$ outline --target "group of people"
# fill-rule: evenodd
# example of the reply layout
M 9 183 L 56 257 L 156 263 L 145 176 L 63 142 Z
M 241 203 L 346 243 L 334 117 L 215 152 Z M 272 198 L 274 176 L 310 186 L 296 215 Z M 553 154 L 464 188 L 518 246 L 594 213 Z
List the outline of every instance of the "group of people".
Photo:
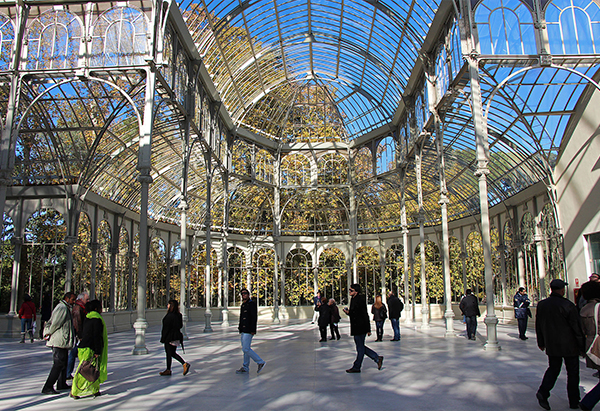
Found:
M 317 321 L 320 333 L 320 338 L 319 342 L 327 342 L 327 328 L 329 325 L 331 332 L 331 340 L 340 339 L 339 327 L 340 315 L 335 299 L 329 299 L 322 297 L 319 290 L 314 298 L 315 312 L 312 322 Z M 394 337 L 389 341 L 401 341 L 399 322 L 404 305 L 400 299 L 391 290 L 388 295 L 389 316 L 394 334 Z M 385 303 L 383 303 L 381 295 L 377 295 L 371 309 L 371 313 L 376 326 L 376 342 L 383 341 L 384 327 L 384 323 L 388 316 L 388 310 Z
M 567 284 L 563 280 L 555 279 L 550 282 L 551 295 L 538 303 L 536 314 L 536 336 L 539 349 L 545 352 L 548 358 L 548 367 L 544 374 L 542 381 L 536 393 L 536 397 L 540 406 L 547 410 L 551 410 L 549 402 L 550 393 L 556 382 L 564 362 L 567 374 L 567 394 L 570 408 L 590 411 L 600 400 L 600 382 L 581 399 L 579 388 L 579 357 L 586 357 L 586 366 L 598 370 L 600 366 L 593 362 L 586 353 L 598 331 L 600 324 L 598 320 L 598 310 L 600 302 L 600 277 L 595 273 L 590 276 L 590 281 L 583 284 L 580 290 L 580 298 L 577 306 L 565 297 Z
M 70 396 L 76 399 L 86 396 L 100 396 L 100 384 L 107 379 L 108 346 L 106 325 L 101 315 L 102 305 L 100 301 L 95 299 L 90 301 L 87 293 L 80 294 L 78 299 L 73 292 L 67 292 L 54 309 L 43 330 L 43 336 L 47 341 L 46 345 L 52 348 L 53 354 L 53 364 L 42 390 L 42 394 L 57 394 L 61 391 L 70 390 Z M 89 381 L 79 371 L 83 363 L 90 363 L 99 371 L 98 376 L 94 381 Z M 76 348 L 79 361 L 79 366 L 74 376 L 70 377 L 69 366 L 69 354 Z M 68 377 L 73 380 L 72 387 L 67 384 Z M 74 369 L 74 357 L 72 365 Z

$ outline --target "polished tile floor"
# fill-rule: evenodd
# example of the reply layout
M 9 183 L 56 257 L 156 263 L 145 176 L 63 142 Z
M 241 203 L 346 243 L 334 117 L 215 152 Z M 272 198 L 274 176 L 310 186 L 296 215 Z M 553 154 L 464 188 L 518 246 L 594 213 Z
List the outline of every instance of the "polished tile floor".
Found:
M 97 398 L 73 400 L 65 393 L 55 396 L 40 395 L 40 391 L 51 367 L 52 353 L 41 341 L 23 344 L 14 341 L 0 340 L 0 409 L 5 410 L 246 410 L 458 410 L 541 410 L 534 396 L 546 366 L 546 356 L 537 348 L 533 331 L 528 342 L 517 339 L 516 325 L 499 325 L 498 336 L 502 350 L 495 352 L 484 351 L 485 325 L 480 321 L 477 341 L 468 341 L 464 336 L 463 325 L 455 320 L 456 337 L 446 338 L 443 322 L 434 320 L 428 329 L 402 327 L 402 342 L 390 342 L 391 334 L 390 323 L 386 322 L 386 334 L 383 342 L 374 342 L 374 336 L 367 338 L 367 344 L 386 358 L 381 371 L 366 356 L 361 374 L 347 374 L 344 370 L 352 365 L 355 353 L 347 322 L 342 327 L 342 340 L 319 343 L 316 326 L 306 322 L 291 322 L 274 326 L 261 323 L 252 347 L 268 363 L 260 375 L 256 375 L 256 365 L 252 362 L 250 375 L 236 375 L 235 370 L 241 366 L 242 356 L 236 327 L 223 328 L 214 324 L 212 333 L 203 333 L 203 323 L 189 323 L 189 337 L 183 357 L 193 365 L 188 376 L 181 376 L 182 367 L 175 361 L 171 378 L 158 376 L 165 366 L 163 346 L 159 343 L 160 327 L 149 327 L 147 338 L 148 356 L 131 356 L 134 332 L 109 334 L 109 378 L 101 387 L 103 395 Z M 568 410 L 564 368 L 549 401 L 553 410 Z M 597 381 L 582 362 L 580 388 L 583 394 L 591 389 Z

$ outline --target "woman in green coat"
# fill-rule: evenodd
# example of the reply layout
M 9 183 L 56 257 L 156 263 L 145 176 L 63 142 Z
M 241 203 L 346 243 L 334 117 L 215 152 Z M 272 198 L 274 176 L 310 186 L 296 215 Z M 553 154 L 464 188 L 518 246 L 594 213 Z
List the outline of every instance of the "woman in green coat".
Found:
M 86 303 L 86 309 L 87 313 L 83 326 L 82 339 L 78 346 L 78 350 L 79 366 L 73 380 L 71 396 L 76 399 L 86 396 L 96 396 L 100 395 L 99 385 L 107 379 L 107 332 L 105 322 L 100 314 L 102 310 L 102 306 L 100 300 L 93 300 Z M 99 377 L 96 381 L 91 382 L 84 378 L 79 371 L 82 364 L 85 360 L 95 362 L 100 371 Z

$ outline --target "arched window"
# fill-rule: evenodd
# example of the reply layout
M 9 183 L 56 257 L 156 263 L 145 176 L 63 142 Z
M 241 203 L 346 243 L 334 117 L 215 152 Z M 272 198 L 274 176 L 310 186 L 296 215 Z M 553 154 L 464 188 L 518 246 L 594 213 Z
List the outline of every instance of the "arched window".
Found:
M 251 284 L 253 298 L 255 298 L 259 306 L 273 306 L 274 276 L 274 249 L 261 248 L 254 253 L 253 258 Z
M 12 48 L 15 36 L 14 27 L 10 19 L 5 14 L 0 14 L 0 70 L 6 70 L 10 68 L 12 57 Z
M 286 260 L 285 271 L 285 305 L 303 305 L 312 304 L 313 291 L 314 285 L 314 277 L 312 273 L 312 259 L 310 255 L 306 250 L 300 249 L 294 249 L 288 253 Z
M 114 7 L 103 13 L 94 24 L 92 37 L 91 54 L 91 66 L 115 66 L 138 65 L 144 63 L 144 57 L 147 53 L 147 25 L 145 16 L 140 10 L 130 7 Z
M 31 23 L 28 30 L 28 56 L 27 69 L 60 69 L 77 67 L 77 63 L 82 34 L 81 24 L 78 18 L 72 14 L 64 10 L 53 9 L 47 11 L 42 14 Z
M 252 151 L 253 147 L 244 141 L 238 140 L 234 142 L 232 150 L 232 172 L 240 175 L 244 175 L 250 177 L 252 176 Z
M 385 268 L 386 266 L 386 285 L 389 291 L 393 291 L 398 296 L 407 301 L 406 297 L 404 295 L 404 247 L 400 244 L 392 244 L 392 246 L 387 250 L 386 255 Z
M 363 288 L 363 293 L 366 297 L 368 305 L 375 302 L 375 296 L 381 294 L 382 285 L 381 280 L 381 271 L 379 263 L 379 253 L 372 247 L 364 246 L 358 248 L 356 252 L 357 258 L 357 274 L 359 282 Z
M 550 53 L 555 54 L 587 54 L 596 53 L 600 48 L 600 44 L 596 47 L 596 43 L 600 41 L 600 8 L 596 2 L 591 0 L 556 0 L 549 4 L 546 10 L 546 19 L 549 43 L 550 45 Z
M 311 173 L 309 160 L 304 156 L 300 154 L 287 155 L 282 161 L 281 168 L 281 184 L 291 186 L 302 186 L 309 185 L 311 181 Z
M 319 159 L 318 166 L 318 183 L 326 185 L 333 184 L 343 184 L 347 182 L 347 162 L 339 153 L 331 153 L 325 155 Z
M 519 0 L 485 0 L 476 7 L 475 20 L 479 38 L 481 54 L 537 54 L 533 21 L 531 12 L 525 4 Z
M 347 273 L 344 254 L 340 249 L 334 248 L 330 248 L 323 250 L 319 257 L 318 280 L 318 288 L 321 292 L 321 296 L 329 298 L 334 298 L 338 304 L 347 304 Z
M 245 256 L 243 251 L 237 247 L 233 247 L 228 250 L 228 294 L 228 302 L 230 306 L 240 305 L 241 301 L 240 290 L 246 287 L 246 281 L 244 272 L 245 268 Z
M 449 73 L 448 65 L 449 61 L 446 48 L 443 44 L 439 49 L 438 53 L 436 57 L 435 69 L 435 73 L 437 88 L 438 98 L 442 98 L 448 89 L 450 80 Z
M 376 158 L 377 174 L 381 174 L 391 170 L 395 169 L 395 142 L 393 137 L 389 136 L 380 141 L 377 147 L 377 156 Z

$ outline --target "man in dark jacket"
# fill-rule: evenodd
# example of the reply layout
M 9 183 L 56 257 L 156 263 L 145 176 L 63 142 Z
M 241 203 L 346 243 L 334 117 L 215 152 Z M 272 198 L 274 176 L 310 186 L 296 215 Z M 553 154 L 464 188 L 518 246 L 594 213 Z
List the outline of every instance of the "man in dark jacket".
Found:
M 395 295 L 393 291 L 390 291 L 388 295 L 388 300 L 389 316 L 394 333 L 394 337 L 389 341 L 400 341 L 401 337 L 400 332 L 399 322 L 402 310 L 403 310 L 404 306 L 403 302 Z
M 519 337 L 521 340 L 525 340 L 529 339 L 525 335 L 527 328 L 528 317 L 531 316 L 531 312 L 529 308 L 530 302 L 529 298 L 525 291 L 524 287 L 520 287 L 518 291 L 514 297 L 514 307 L 515 317 L 518 322 Z
M 256 373 L 260 373 L 266 363 L 252 350 L 251 346 L 252 338 L 256 334 L 257 324 L 257 306 L 255 301 L 250 298 L 250 294 L 248 290 L 244 288 L 240 292 L 242 300 L 242 304 L 240 310 L 240 320 L 238 329 L 241 335 L 241 342 L 244 358 L 242 367 L 235 372 L 238 374 L 249 374 L 249 368 L 250 358 L 259 365 Z
M 320 304 L 316 306 L 315 310 L 319 312 L 318 324 L 321 338 L 320 338 L 319 342 L 327 342 L 327 328 L 331 321 L 331 308 L 328 304 L 328 300 L 326 297 L 322 297 Z
M 555 279 L 550 282 L 551 295 L 538 303 L 536 315 L 536 331 L 538 347 L 543 351 L 545 350 L 548 357 L 548 367 L 545 373 L 541 384 L 536 394 L 540 406 L 545 409 L 550 410 L 550 406 L 548 400 L 550 393 L 560 373 L 563 360 L 567 371 L 567 390 L 570 408 L 574 409 L 578 408 L 580 399 L 579 384 L 579 362 L 578 355 L 583 355 L 585 340 L 577 308 L 573 303 L 564 297 L 566 283 L 559 279 Z
M 467 335 L 467 339 L 472 340 L 476 340 L 477 321 L 477 317 L 480 316 L 480 312 L 477 298 L 472 293 L 471 289 L 467 289 L 465 297 L 461 301 L 459 307 L 462 313 L 465 317 Z
M 365 345 L 365 340 L 367 335 L 371 335 L 370 323 L 365 296 L 361 294 L 361 288 L 359 284 L 352 284 L 349 290 L 351 299 L 349 308 L 344 308 L 344 312 L 350 317 L 351 334 L 354 338 L 357 354 L 357 356 L 352 368 L 346 370 L 347 373 L 360 373 L 363 359 L 365 354 L 376 362 L 379 370 L 381 369 L 384 357 L 380 356 L 374 351 Z

